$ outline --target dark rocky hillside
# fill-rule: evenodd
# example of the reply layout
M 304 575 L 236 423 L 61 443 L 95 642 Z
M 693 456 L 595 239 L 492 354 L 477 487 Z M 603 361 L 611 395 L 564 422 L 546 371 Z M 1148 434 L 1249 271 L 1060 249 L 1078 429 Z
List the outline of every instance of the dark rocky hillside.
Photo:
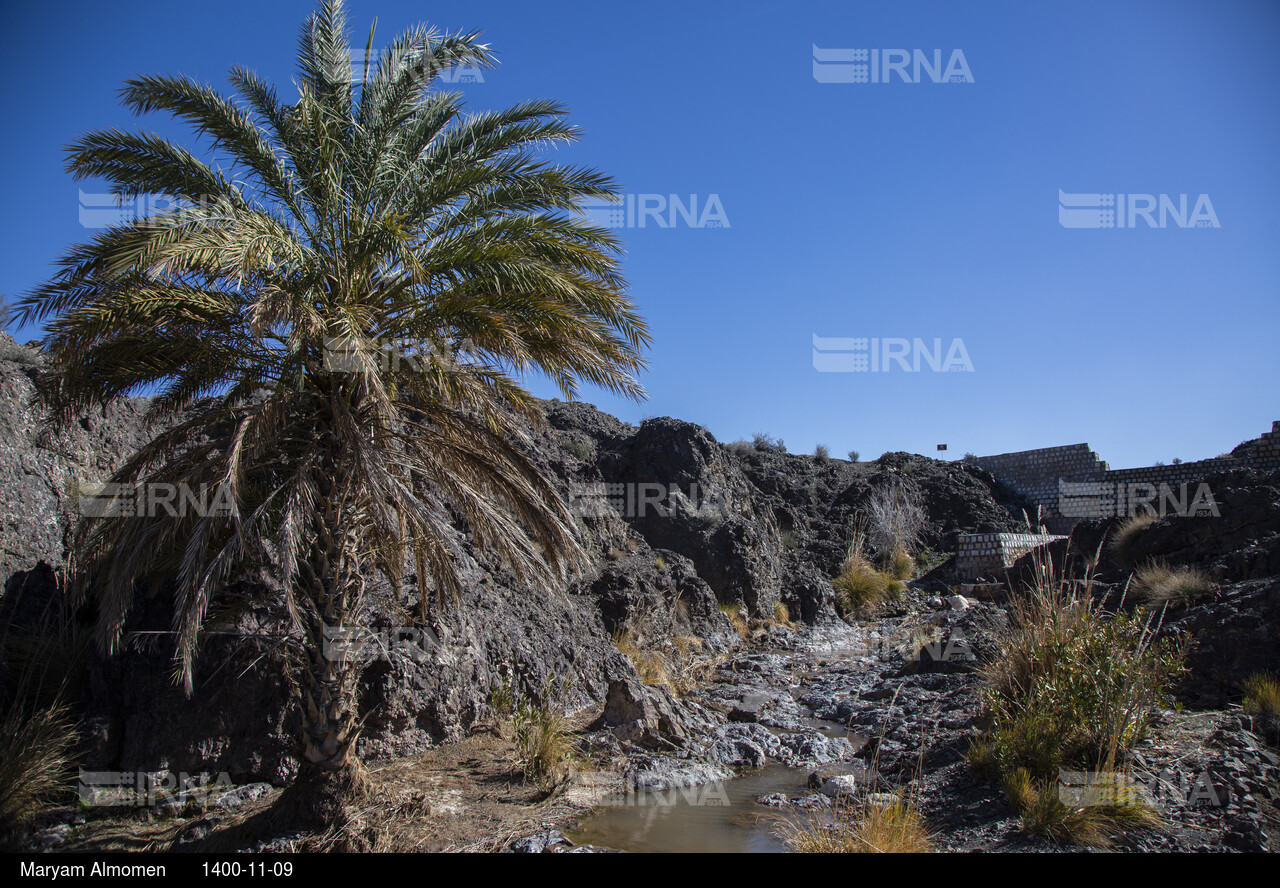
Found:
M 721 780 L 779 764 L 805 776 L 814 793 L 770 793 L 759 805 L 808 811 L 877 768 L 888 790 L 913 782 L 924 791 L 923 813 L 939 832 L 938 847 L 954 850 L 1047 850 L 1060 845 L 1024 834 L 999 787 L 970 773 L 964 756 L 984 725 L 981 678 L 973 667 L 1001 656 L 993 630 L 1009 618 L 1003 589 L 960 584 L 949 568 L 959 534 L 1026 530 L 1027 504 L 981 467 L 898 452 L 860 463 L 786 453 L 769 441 L 723 443 L 697 425 L 662 416 L 632 427 L 586 404 L 549 401 L 544 425 L 517 434 L 574 511 L 592 566 L 559 588 L 529 588 L 475 547 L 463 526 L 454 529 L 466 580 L 461 602 L 427 605 L 427 622 L 414 625 L 418 591 L 411 576 L 400 608 L 372 606 L 364 621 L 386 636 L 412 625 L 423 641 L 419 654 L 373 657 L 360 674 L 363 760 L 389 764 L 475 742 L 492 718 L 491 691 L 505 684 L 536 698 L 549 678 L 572 681 L 569 696 L 556 703 L 590 715 L 577 742 L 630 786 L 654 791 Z M 1202 570 L 1211 582 L 1204 595 L 1158 609 L 1158 633 L 1185 633 L 1192 643 L 1174 709 L 1160 709 L 1135 761 L 1140 772 L 1210 774 L 1218 805 L 1167 809 L 1168 829 L 1124 837 L 1120 849 L 1267 849 L 1274 845 L 1277 762 L 1263 744 L 1276 725 L 1240 713 L 1243 678 L 1280 664 L 1280 475 L 1238 470 L 1208 479 L 1221 510 L 1219 517 L 1164 518 L 1135 531 L 1123 559 L 1108 548 L 1121 519 L 1082 521 L 1071 534 L 1009 568 L 1006 579 L 1016 585 L 1045 561 L 1079 574 L 1099 551 L 1096 588 L 1111 607 L 1129 607 L 1134 567 L 1149 562 Z M 188 699 L 173 682 L 171 616 L 163 589 L 139 591 L 122 652 L 108 660 L 92 652 L 77 685 L 82 767 L 115 771 L 226 772 L 248 794 L 270 792 L 293 776 L 296 725 L 277 650 L 286 623 L 269 571 L 247 569 L 224 589 L 197 665 L 197 692 Z M 12 694 L 10 642 L 49 631 L 67 564 L 78 487 L 104 481 L 127 454 L 149 439 L 145 400 L 123 400 L 54 430 L 32 398 L 42 354 L 0 336 L 0 622 L 4 627 L 4 694 Z M 832 583 L 873 492 L 891 483 L 917 489 L 928 517 L 922 538 L 930 570 L 893 603 L 846 625 L 834 608 Z M 704 653 L 710 665 L 692 685 L 642 679 L 635 655 L 620 652 L 618 638 L 657 614 L 666 638 Z M 921 654 L 920 640 L 960 637 L 976 657 L 958 660 Z M 566 846 L 549 833 L 520 840 L 552 851 Z M 65 822 L 35 834 L 36 844 L 60 841 Z M 783 625 L 781 603 L 796 624 Z
M 363 700 L 370 714 L 361 740 L 365 757 L 405 755 L 462 735 L 484 712 L 489 691 L 506 677 L 534 689 L 548 676 L 572 677 L 579 702 L 602 701 L 611 682 L 636 679 L 633 667 L 610 640 L 630 615 L 665 598 L 681 598 L 687 632 L 724 649 L 739 641 L 717 604 L 742 603 L 752 617 L 770 618 L 778 600 L 807 623 L 834 620 L 830 582 L 848 546 L 852 515 L 874 485 L 891 476 L 911 477 L 924 492 L 932 522 L 926 544 L 945 553 L 958 533 L 1018 528 L 1013 497 L 981 469 L 899 453 L 863 465 L 725 445 L 701 427 L 663 416 L 632 427 L 583 403 L 546 402 L 547 426 L 531 432 L 531 454 L 559 483 L 570 500 L 621 484 L 621 499 L 595 498 L 580 523 L 596 566 L 563 589 L 527 589 L 472 547 L 461 529 L 458 543 L 469 556 L 467 591 L 458 606 L 430 609 L 430 629 L 437 642 L 429 662 L 377 662 L 363 674 Z M 283 781 L 290 775 L 293 730 L 269 639 L 281 616 L 268 578 L 248 575 L 228 593 L 227 616 L 202 652 L 196 696 L 189 701 L 171 681 L 170 615 L 162 597 L 139 599 L 124 654 L 107 662 L 94 661 L 84 688 L 83 708 L 91 733 L 89 765 L 114 768 L 228 771 L 237 780 Z M 65 570 L 67 534 L 76 514 L 75 485 L 103 482 L 126 455 L 147 440 L 144 400 L 123 400 L 60 429 L 48 428 L 34 397 L 33 380 L 42 360 L 39 350 L 0 339 L 0 551 L 5 614 L 28 626 L 56 594 L 56 577 Z M 646 485 L 650 499 L 628 515 L 627 490 Z M 374 625 L 395 625 L 392 614 L 374 614 Z

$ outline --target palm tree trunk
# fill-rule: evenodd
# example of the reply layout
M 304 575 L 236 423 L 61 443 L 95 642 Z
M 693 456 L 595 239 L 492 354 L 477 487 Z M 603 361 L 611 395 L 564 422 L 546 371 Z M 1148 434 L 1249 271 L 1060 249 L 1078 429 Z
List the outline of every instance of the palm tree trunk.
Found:
M 333 466 L 322 467 L 317 480 L 326 508 L 316 518 L 309 558 L 301 566 L 297 593 L 306 605 L 303 664 L 296 682 L 301 711 L 300 766 L 298 775 L 288 791 L 290 813 L 305 827 L 329 831 L 346 825 L 350 809 L 367 791 L 367 777 L 353 749 L 358 736 L 357 685 L 359 656 L 352 656 L 347 646 L 351 617 L 358 613 L 365 582 L 359 564 L 357 535 L 351 522 L 342 520 L 341 495 L 335 480 L 340 477 Z

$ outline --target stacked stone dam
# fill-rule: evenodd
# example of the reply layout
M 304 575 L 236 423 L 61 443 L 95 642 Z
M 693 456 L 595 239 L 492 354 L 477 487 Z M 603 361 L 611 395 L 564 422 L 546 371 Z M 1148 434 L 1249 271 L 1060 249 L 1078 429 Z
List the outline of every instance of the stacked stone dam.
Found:
M 1170 508 L 1194 514 L 1210 514 L 1203 502 L 1197 511 L 1194 486 L 1210 475 L 1244 467 L 1266 472 L 1280 468 L 1280 421 L 1275 421 L 1270 432 L 1240 446 L 1231 455 L 1192 462 L 1113 470 L 1085 443 L 969 458 L 970 462 L 991 472 L 995 477 L 1041 509 L 1041 521 L 1052 534 L 1067 534 L 1079 519 L 1132 513 L 1145 502 L 1161 513 Z

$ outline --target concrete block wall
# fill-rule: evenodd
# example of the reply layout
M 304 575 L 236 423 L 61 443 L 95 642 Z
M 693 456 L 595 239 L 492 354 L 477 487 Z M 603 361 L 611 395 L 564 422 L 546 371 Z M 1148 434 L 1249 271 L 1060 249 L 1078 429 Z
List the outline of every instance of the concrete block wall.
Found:
M 960 580 L 973 580 L 983 577 L 997 577 L 1003 569 L 1012 565 L 1016 559 L 1038 547 L 1062 537 L 1054 535 L 1023 533 L 985 533 L 959 535 L 955 569 Z
M 1255 467 L 1264 470 L 1273 470 L 1280 467 L 1280 421 L 1275 421 L 1270 432 L 1264 434 L 1256 441 L 1251 443 L 1246 450 L 1245 458 Z
M 1254 468 L 1265 472 L 1280 468 L 1280 421 L 1274 421 L 1271 430 L 1233 456 L 1177 464 L 1113 470 L 1084 443 L 972 458 L 968 461 L 985 469 L 1040 508 L 1043 523 L 1051 533 L 1066 534 L 1083 515 L 1063 514 L 1059 509 L 1064 484 L 1095 483 L 1101 496 L 1099 502 L 1114 510 L 1102 514 L 1131 514 L 1133 503 L 1155 493 L 1157 502 L 1172 508 L 1177 504 L 1194 502 L 1198 483 L 1208 475 L 1237 468 Z
M 1104 481 L 1109 468 L 1086 443 L 982 457 L 973 458 L 969 461 L 988 470 L 997 478 L 1041 509 L 1041 521 L 1051 533 L 1068 533 L 1077 519 L 1063 517 L 1058 510 L 1060 480 L 1075 483 Z

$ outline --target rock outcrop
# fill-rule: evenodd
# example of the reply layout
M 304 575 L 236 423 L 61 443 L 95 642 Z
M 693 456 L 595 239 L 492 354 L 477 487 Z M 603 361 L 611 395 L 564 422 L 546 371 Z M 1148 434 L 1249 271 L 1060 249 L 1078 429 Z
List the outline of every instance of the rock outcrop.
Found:
M 779 600 L 804 622 L 834 620 L 830 582 L 848 546 L 852 517 L 876 484 L 909 475 L 923 491 L 933 524 L 925 543 L 941 550 L 960 532 L 1016 528 L 1008 494 L 980 469 L 892 453 L 873 463 L 853 464 L 720 443 L 703 427 L 663 416 L 632 427 L 583 403 L 544 403 L 547 424 L 528 431 L 530 457 L 566 492 L 594 566 L 561 589 L 528 589 L 472 546 L 464 528 L 457 529 L 466 580 L 462 601 L 445 608 L 429 605 L 420 651 L 373 658 L 363 669 L 359 688 L 365 720 L 359 753 L 368 758 L 407 755 L 461 735 L 489 712 L 489 693 L 504 681 L 532 694 L 550 677 L 571 681 L 571 704 L 601 703 L 641 686 L 632 663 L 611 641 L 635 615 L 676 603 L 674 633 L 700 639 L 711 650 L 729 650 L 740 642 L 718 605 L 743 604 L 751 618 L 772 619 Z M 196 692 L 189 700 L 172 682 L 171 616 L 164 595 L 139 595 L 122 653 L 110 659 L 91 658 L 82 696 L 89 751 L 86 768 L 227 772 L 237 781 L 285 781 L 293 771 L 292 699 L 279 663 L 283 616 L 268 576 L 244 576 L 228 590 L 228 604 L 199 654 Z M 44 359 L 40 351 L 0 336 L 0 573 L 3 617 L 20 628 L 32 625 L 66 570 L 79 487 L 105 481 L 120 463 L 155 434 L 145 425 L 146 399 L 122 399 L 59 428 L 48 427 L 33 384 Z M 612 727 L 623 737 L 654 748 L 683 740 L 682 702 L 647 689 L 634 703 L 645 712 Z M 368 620 L 385 633 L 405 622 L 395 614 L 373 612 Z

